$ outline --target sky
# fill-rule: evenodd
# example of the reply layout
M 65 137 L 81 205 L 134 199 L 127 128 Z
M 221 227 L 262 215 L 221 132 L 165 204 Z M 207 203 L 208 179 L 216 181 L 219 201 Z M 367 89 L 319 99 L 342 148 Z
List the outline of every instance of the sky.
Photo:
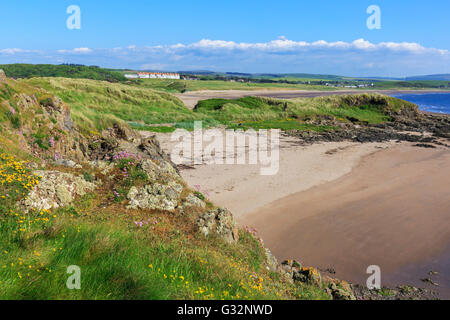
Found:
M 450 18 L 450 0 L 369 0 L 317 0 L 313 1 L 293 0 L 231 0 L 227 1 L 197 0 L 186 1 L 140 0 L 127 1 L 117 0 L 13 0 L 0 3 L 0 63 L 75 63 L 114 68 L 145 69 L 170 71 L 201 70 L 260 73 L 301 73 L 334 74 L 350 76 L 386 76 L 397 77 L 450 72 Z M 368 29 L 367 20 L 374 14 L 366 11 L 372 4 L 380 9 L 380 29 Z M 80 28 L 69 29 L 67 25 L 68 18 L 72 24 L 79 19 L 72 19 L 74 11 L 67 13 L 68 6 L 78 5 Z

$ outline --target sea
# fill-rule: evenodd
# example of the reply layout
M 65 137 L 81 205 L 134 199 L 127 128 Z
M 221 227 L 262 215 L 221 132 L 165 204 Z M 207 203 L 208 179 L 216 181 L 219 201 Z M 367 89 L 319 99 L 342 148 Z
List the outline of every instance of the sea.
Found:
M 411 94 L 392 94 L 392 96 L 397 98 L 411 102 L 419 106 L 419 109 L 423 111 L 438 113 L 446 114 L 450 114 L 450 93 L 415 93 Z

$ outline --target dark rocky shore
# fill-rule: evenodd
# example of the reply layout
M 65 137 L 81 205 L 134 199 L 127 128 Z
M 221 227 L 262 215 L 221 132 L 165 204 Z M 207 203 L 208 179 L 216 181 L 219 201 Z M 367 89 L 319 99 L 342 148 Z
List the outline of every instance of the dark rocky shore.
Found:
M 318 125 L 324 125 L 337 127 L 337 130 L 321 132 L 307 131 L 288 131 L 287 134 L 300 138 L 301 143 L 309 144 L 319 142 L 336 142 L 340 141 L 369 142 L 380 142 L 392 140 L 412 142 L 418 147 L 434 148 L 437 146 L 443 146 L 450 147 L 450 115 L 443 115 L 433 114 L 417 111 L 403 111 L 390 114 L 391 121 L 379 124 L 370 124 L 361 122 L 356 119 L 349 118 L 346 123 L 336 121 L 336 119 L 330 116 L 324 116 L 319 119 L 315 119 L 309 122 Z

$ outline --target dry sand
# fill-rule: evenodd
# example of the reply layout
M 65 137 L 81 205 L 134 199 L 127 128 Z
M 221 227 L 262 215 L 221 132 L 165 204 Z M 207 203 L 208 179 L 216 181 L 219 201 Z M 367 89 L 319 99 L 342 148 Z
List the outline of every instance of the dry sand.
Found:
M 226 207 L 238 218 L 276 200 L 297 192 L 303 191 L 320 184 L 334 180 L 348 173 L 358 164 L 362 157 L 376 151 L 394 145 L 390 142 L 378 143 L 330 142 L 304 146 L 298 144 L 298 140 L 292 137 L 280 136 L 279 172 L 272 176 L 260 176 L 260 165 L 197 165 L 192 169 L 182 169 L 180 173 L 190 186 L 199 186 L 202 192 L 218 205 Z M 170 153 L 175 143 L 170 141 L 170 134 L 156 134 L 163 150 Z

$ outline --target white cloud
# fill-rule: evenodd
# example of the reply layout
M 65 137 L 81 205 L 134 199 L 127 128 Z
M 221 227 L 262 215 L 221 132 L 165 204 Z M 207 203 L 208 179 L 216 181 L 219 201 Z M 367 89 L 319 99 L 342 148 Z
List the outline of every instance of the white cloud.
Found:
M 30 52 L 27 50 L 25 50 L 17 48 L 8 48 L 4 49 L 0 49 L 0 53 L 3 54 L 7 54 L 12 55 L 17 53 L 21 53 Z
M 82 47 L 78 48 L 75 48 L 71 50 L 59 50 L 56 52 L 61 53 L 67 53 L 80 54 L 91 53 L 92 51 L 92 50 L 86 47 Z
M 299 42 L 293 41 L 281 36 L 279 39 L 261 43 L 253 43 L 218 40 L 203 39 L 197 42 L 187 45 L 179 44 L 165 47 L 172 49 L 183 49 L 196 48 L 216 50 L 218 49 L 235 50 L 255 50 L 266 51 L 277 50 L 315 49 L 319 48 L 326 49 L 339 49 L 378 50 L 388 49 L 394 51 L 425 52 L 439 52 L 443 54 L 448 54 L 449 50 L 443 50 L 431 48 L 426 48 L 417 43 L 401 42 L 382 42 L 378 44 L 375 44 L 363 39 L 358 39 L 352 42 L 346 42 L 340 41 L 332 42 L 328 42 L 324 40 L 320 40 L 313 42 L 297 41 Z M 151 48 L 157 48 L 162 46 L 160 46 Z
M 203 69 L 217 71 L 224 71 L 286 73 L 292 72 L 319 73 L 361 76 L 397 76 L 438 73 L 450 73 L 450 50 L 425 47 L 418 43 L 406 42 L 387 42 L 373 43 L 364 39 L 358 39 L 349 42 L 339 41 L 332 42 L 321 40 L 311 42 L 290 40 L 282 35 L 275 40 L 264 42 L 239 42 L 223 40 L 202 39 L 194 43 L 166 45 L 143 46 L 129 45 L 123 48 L 97 49 L 82 47 L 73 49 L 41 52 L 18 49 L 0 49 L 1 63 L 21 62 L 34 63 L 53 63 L 66 62 L 117 68 L 181 70 Z

